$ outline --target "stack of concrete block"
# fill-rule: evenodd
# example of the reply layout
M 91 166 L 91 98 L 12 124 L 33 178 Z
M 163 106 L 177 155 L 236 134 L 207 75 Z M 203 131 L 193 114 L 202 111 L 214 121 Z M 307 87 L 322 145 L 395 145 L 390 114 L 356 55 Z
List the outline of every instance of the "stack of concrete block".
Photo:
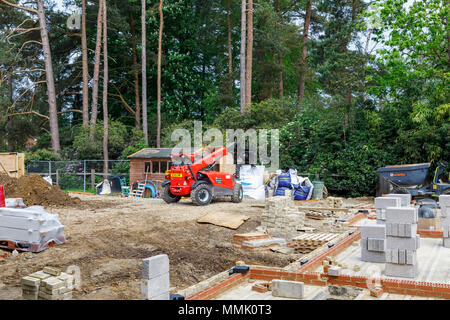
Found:
M 22 296 L 24 300 L 72 300 L 72 293 L 74 286 L 74 277 L 57 269 L 47 267 L 42 270 L 29 275 L 22 278 L 21 285 L 22 283 Z
M 386 261 L 385 274 L 389 276 L 415 278 L 418 274 L 417 250 L 420 245 L 420 237 L 417 233 L 418 213 L 418 209 L 414 207 L 393 207 L 386 210 Z
M 377 224 L 385 224 L 386 216 L 386 208 L 391 207 L 401 207 L 401 199 L 398 197 L 378 197 L 376 198 L 375 199 L 375 206 L 374 204 L 377 214 Z
M 147 258 L 142 260 L 142 272 L 141 289 L 144 300 L 169 300 L 170 296 L 169 259 L 166 254 L 162 254 Z
M 386 263 L 386 226 L 381 224 L 375 225 L 365 225 L 361 226 L 361 259 L 367 262 L 382 263 Z
M 265 228 L 270 233 L 296 233 L 297 229 L 304 226 L 305 218 L 305 213 L 298 211 L 290 197 L 284 196 L 277 196 L 277 197 L 266 198 L 265 209 L 261 216 L 261 226 Z
M 407 207 L 411 206 L 411 202 L 412 198 L 411 194 L 407 193 L 409 194 L 389 194 L 385 197 L 396 197 L 401 199 L 401 207 Z
M 25 248 L 29 247 L 28 251 L 39 252 L 45 249 L 50 242 L 61 244 L 65 242 L 64 227 L 60 222 L 57 214 L 50 214 L 41 206 L 32 206 L 27 208 L 16 208 L 6 207 L 0 208 L 0 240 L 8 240 L 20 244 Z M 19 201 L 12 201 L 11 205 L 16 204 L 21 205 Z
M 441 209 L 441 216 L 440 218 L 441 226 L 443 230 L 443 246 L 447 248 L 450 248 L 450 195 L 441 195 L 439 198 L 439 202 Z

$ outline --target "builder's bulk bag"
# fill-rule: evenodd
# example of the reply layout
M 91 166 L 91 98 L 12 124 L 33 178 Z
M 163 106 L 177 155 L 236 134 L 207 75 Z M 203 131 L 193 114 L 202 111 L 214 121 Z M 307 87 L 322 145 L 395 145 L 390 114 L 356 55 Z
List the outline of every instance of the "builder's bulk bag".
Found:
M 291 176 L 289 173 L 283 172 L 283 173 L 279 175 L 277 180 L 278 182 L 277 187 L 279 188 L 283 188 L 292 189 Z
M 294 192 L 294 200 L 302 201 L 307 200 L 311 189 L 311 187 L 304 185 L 298 185 Z
M 275 191 L 274 196 L 285 196 L 285 192 L 286 190 L 290 190 L 290 188 L 280 187 L 278 187 Z

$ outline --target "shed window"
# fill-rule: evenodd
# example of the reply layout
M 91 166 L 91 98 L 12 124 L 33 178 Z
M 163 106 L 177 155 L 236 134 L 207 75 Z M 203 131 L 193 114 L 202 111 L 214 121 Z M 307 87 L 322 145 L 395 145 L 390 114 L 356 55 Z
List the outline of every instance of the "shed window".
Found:
M 160 170 L 160 165 L 159 161 L 153 161 L 152 164 L 152 173 L 158 173 L 160 172 L 159 168 Z
M 166 170 L 168 170 L 168 163 L 165 161 L 161 161 L 160 164 L 160 168 L 161 172 L 160 170 L 161 173 L 165 173 Z
M 145 162 L 145 171 L 143 172 L 150 172 L 151 167 L 150 162 Z

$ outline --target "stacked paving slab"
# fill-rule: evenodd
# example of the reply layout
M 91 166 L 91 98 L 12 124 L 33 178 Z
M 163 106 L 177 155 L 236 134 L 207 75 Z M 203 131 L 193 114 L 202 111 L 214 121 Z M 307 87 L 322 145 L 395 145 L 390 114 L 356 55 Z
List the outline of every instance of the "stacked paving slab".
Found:
M 401 199 L 400 207 L 409 207 L 411 204 L 412 197 L 411 194 L 407 193 L 409 194 L 389 194 L 385 197 L 396 197 Z
M 441 219 L 440 217 L 441 226 L 443 230 L 443 246 L 447 248 L 450 248 L 450 195 L 441 195 L 439 198 L 439 202 L 441 209 Z
M 74 286 L 74 277 L 57 269 L 47 267 L 42 270 L 29 275 L 22 278 L 21 282 L 22 286 L 22 296 L 24 300 L 72 300 L 72 293 Z
M 169 259 L 167 255 L 163 254 L 147 258 L 142 260 L 142 272 L 141 289 L 144 300 L 169 300 L 170 296 Z
M 386 226 L 382 224 L 377 224 L 375 225 L 365 225 L 361 226 L 361 259 L 367 262 L 382 263 L 386 263 Z
M 299 212 L 292 200 L 290 196 L 278 196 L 276 197 L 271 197 L 266 199 L 265 208 L 261 216 L 261 226 L 265 228 L 268 233 L 296 233 L 298 228 L 303 227 L 305 222 L 305 212 Z
M 401 199 L 398 197 L 377 197 L 376 199 L 375 197 L 375 202 L 374 206 L 376 210 L 377 216 L 377 224 L 385 224 L 386 222 L 386 208 L 391 207 L 401 207 Z
M 385 275 L 390 276 L 412 278 L 416 277 L 418 273 L 417 253 L 420 243 L 420 237 L 417 233 L 418 213 L 417 208 L 411 207 L 390 207 L 386 209 L 386 258 Z

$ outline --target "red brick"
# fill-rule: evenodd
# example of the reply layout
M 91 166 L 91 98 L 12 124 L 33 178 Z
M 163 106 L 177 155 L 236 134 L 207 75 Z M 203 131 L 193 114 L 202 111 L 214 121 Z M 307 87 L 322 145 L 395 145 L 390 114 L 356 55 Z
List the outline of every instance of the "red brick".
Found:
M 262 286 L 258 284 L 256 284 L 252 286 L 252 290 L 255 291 L 262 293 L 264 293 L 268 291 L 268 288 L 266 286 Z

